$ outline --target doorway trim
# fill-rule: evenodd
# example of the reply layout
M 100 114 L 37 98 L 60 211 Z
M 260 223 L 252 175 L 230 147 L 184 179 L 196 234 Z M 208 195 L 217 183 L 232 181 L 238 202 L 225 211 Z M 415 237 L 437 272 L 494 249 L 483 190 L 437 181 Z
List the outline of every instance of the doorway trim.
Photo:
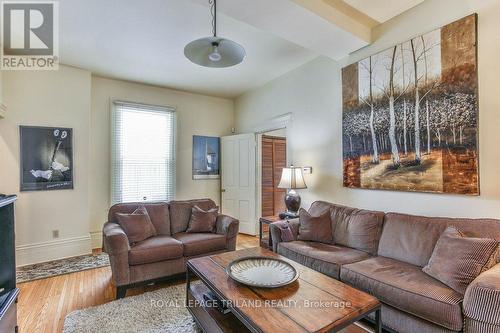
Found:
M 254 128 L 254 132 L 257 134 L 263 134 L 263 133 L 281 129 L 288 128 L 291 123 L 292 123 L 293 119 L 293 113 L 290 112 L 270 119 L 265 121 L 258 125 Z
M 269 132 L 282 129 L 286 129 L 286 142 L 287 140 L 286 149 L 287 160 L 286 162 L 287 166 L 291 164 L 292 158 L 289 141 L 290 136 L 289 133 L 293 119 L 293 114 L 292 112 L 277 116 L 265 121 L 254 127 L 254 132 L 256 135 L 257 146 L 256 153 L 256 178 L 256 216 L 260 218 L 262 210 L 262 191 L 261 187 L 262 177 L 262 135 Z M 258 223 L 255 228 L 258 235 Z

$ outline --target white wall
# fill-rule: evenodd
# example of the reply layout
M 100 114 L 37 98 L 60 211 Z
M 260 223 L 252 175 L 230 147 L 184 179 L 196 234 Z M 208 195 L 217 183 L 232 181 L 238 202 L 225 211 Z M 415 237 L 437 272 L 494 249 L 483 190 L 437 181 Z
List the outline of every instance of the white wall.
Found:
M 2 119 L 6 114 L 6 107 L 4 103 L 3 96 L 3 72 L 4 71 L 0 70 L 0 119 Z
M 0 106 L 3 102 L 3 72 L 4 71 L 0 70 Z
M 177 162 L 176 199 L 189 199 L 205 197 L 211 198 L 219 204 L 220 192 L 220 184 L 218 180 L 192 180 L 192 135 L 222 136 L 230 134 L 234 119 L 233 104 L 232 100 L 201 95 L 98 77 L 92 77 L 91 155 L 90 182 L 91 197 L 90 202 L 91 230 L 94 248 L 100 246 L 100 241 L 102 226 L 107 220 L 107 213 L 110 203 L 110 105 L 113 100 L 120 100 L 157 105 L 172 106 L 176 108 L 177 116 Z
M 17 265 L 21 265 L 89 253 L 92 247 L 100 247 L 102 226 L 106 221 L 110 200 L 110 102 L 115 99 L 152 104 L 174 106 L 177 110 L 177 199 L 208 197 L 219 201 L 220 191 L 219 180 L 206 180 L 192 181 L 191 176 L 192 134 L 219 136 L 230 134 L 233 123 L 233 101 L 145 85 L 95 77 L 88 71 L 61 65 L 59 71 L 3 71 L 3 83 L 4 103 L 9 106 L 6 118 L 0 120 L 0 193 L 18 194 L 19 198 L 16 208 Z M 19 162 L 19 125 L 56 126 L 74 128 L 74 190 L 27 192 L 19 192 L 20 167 Z M 60 230 L 59 239 L 53 239 L 51 230 Z
M 5 119 L 0 119 L 0 192 L 8 194 L 18 194 L 19 199 L 16 205 L 16 223 L 17 261 L 19 265 L 61 257 L 73 256 L 88 252 L 90 248 L 89 225 L 89 193 L 88 189 L 90 146 L 90 91 L 91 76 L 89 72 L 69 67 L 61 66 L 59 71 L 7 71 L 3 72 L 4 96 L 5 104 L 9 106 L 8 113 Z M 19 192 L 20 173 L 20 164 L 19 125 L 56 126 L 73 128 L 74 144 L 74 190 L 69 190 L 34 192 Z M 60 239 L 52 239 L 52 230 L 60 230 Z
M 237 132 L 248 132 L 267 120 L 292 111 L 294 120 L 287 132 L 292 161 L 296 165 L 313 165 L 313 174 L 305 176 L 309 188 L 300 192 L 306 207 L 313 201 L 320 199 L 363 208 L 440 216 L 487 217 L 500 218 L 500 178 L 497 171 L 500 160 L 498 145 L 500 134 L 498 130 L 500 103 L 498 96 L 498 83 L 500 76 L 500 68 L 497 64 L 500 51 L 500 0 L 427 0 L 421 5 L 375 29 L 376 42 L 338 63 L 325 58 L 319 58 L 255 90 L 238 97 L 235 105 L 236 113 L 235 120 Z M 481 193 L 480 197 L 350 189 L 342 188 L 341 88 L 340 71 L 342 67 L 415 36 L 427 32 L 474 12 L 479 14 L 479 39 L 480 169 Z

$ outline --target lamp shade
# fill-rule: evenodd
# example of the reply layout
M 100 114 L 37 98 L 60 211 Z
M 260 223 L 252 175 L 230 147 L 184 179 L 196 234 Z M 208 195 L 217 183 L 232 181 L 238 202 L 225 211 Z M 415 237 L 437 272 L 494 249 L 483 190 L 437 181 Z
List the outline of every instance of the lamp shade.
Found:
M 191 61 L 196 64 L 206 67 L 221 68 L 234 66 L 242 62 L 246 54 L 244 48 L 237 43 L 226 39 L 215 37 L 206 37 L 194 41 L 190 43 L 185 47 L 184 52 L 185 56 Z
M 297 167 L 291 166 L 288 168 L 283 168 L 280 183 L 278 184 L 278 188 L 289 189 L 303 189 L 307 188 L 303 176 L 302 167 Z

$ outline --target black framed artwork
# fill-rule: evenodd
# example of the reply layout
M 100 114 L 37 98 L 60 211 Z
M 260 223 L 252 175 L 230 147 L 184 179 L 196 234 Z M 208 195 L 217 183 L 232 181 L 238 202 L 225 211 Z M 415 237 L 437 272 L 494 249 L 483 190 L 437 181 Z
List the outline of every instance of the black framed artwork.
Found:
M 52 190 L 73 189 L 73 135 L 72 128 L 54 127 L 20 126 L 20 137 L 21 171 L 20 191 Z

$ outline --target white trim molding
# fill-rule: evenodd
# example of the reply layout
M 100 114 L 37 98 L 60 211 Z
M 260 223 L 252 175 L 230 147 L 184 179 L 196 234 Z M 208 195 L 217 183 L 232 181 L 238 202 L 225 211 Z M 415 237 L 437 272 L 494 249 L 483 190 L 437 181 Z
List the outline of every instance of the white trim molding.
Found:
M 288 128 L 290 124 L 293 120 L 293 113 L 287 113 L 267 120 L 258 125 L 254 128 L 254 132 L 257 134 L 285 128 Z
M 289 140 L 290 136 L 290 128 L 293 121 L 293 113 L 288 113 L 266 120 L 253 129 L 257 136 L 256 159 L 256 216 L 260 216 L 262 211 L 262 191 L 261 187 L 262 177 L 262 135 L 269 132 L 282 129 L 286 129 L 286 137 L 287 141 L 286 146 L 286 163 L 288 167 L 292 161 L 292 157 Z M 259 221 L 256 226 L 256 234 L 259 234 Z M 240 225 L 240 231 L 242 228 L 241 223 Z
M 5 118 L 6 116 L 7 111 L 7 107 L 2 103 L 0 103 L 0 119 Z
M 92 231 L 94 232 L 90 232 L 91 244 L 91 248 L 94 249 L 101 249 L 102 247 L 102 231 Z
M 90 234 L 86 236 L 75 237 L 39 243 L 24 245 L 20 245 L 16 247 L 16 263 L 17 267 L 59 259 L 67 258 L 91 253 L 91 239 Z

